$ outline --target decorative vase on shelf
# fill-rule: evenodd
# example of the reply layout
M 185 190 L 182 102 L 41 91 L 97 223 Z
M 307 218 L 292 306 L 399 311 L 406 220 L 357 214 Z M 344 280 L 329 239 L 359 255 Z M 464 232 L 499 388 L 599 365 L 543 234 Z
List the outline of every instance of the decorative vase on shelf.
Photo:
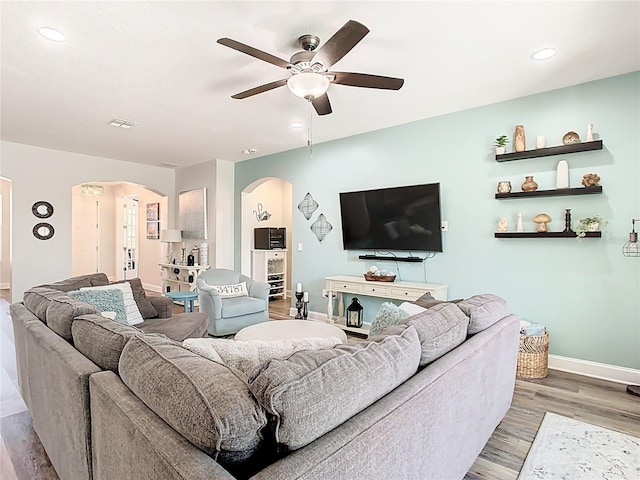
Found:
M 538 184 L 533 180 L 533 176 L 525 176 L 525 180 L 521 186 L 522 191 L 525 192 L 531 192 L 537 190 L 538 186 Z
M 590 142 L 594 140 L 593 133 L 593 124 L 591 123 L 589 124 L 587 124 L 587 129 L 586 142 Z
M 509 181 L 500 181 L 498 184 L 497 189 L 498 193 L 510 193 L 512 188 L 511 186 L 511 182 Z
M 526 145 L 525 134 L 523 125 L 518 125 L 516 126 L 514 143 L 516 152 L 521 152 L 526 150 Z
M 559 160 L 557 167 L 557 180 L 556 189 L 564 189 L 569 188 L 569 179 L 568 164 L 566 160 Z
M 516 228 L 516 232 L 524 232 L 524 230 L 522 218 L 522 214 L 518 212 Z
M 497 146 L 496 149 L 496 154 L 499 155 L 505 154 L 505 150 L 506 150 L 504 146 Z
M 546 141 L 544 136 L 538 136 L 536 139 L 536 148 L 538 149 L 547 147 L 546 146 Z

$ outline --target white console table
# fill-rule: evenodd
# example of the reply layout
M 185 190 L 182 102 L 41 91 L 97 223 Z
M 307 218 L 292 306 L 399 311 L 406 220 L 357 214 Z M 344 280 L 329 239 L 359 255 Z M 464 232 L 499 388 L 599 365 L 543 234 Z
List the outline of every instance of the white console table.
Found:
M 398 281 L 394 282 L 378 282 L 365 280 L 363 276 L 339 276 L 325 277 L 325 289 L 329 292 L 335 292 L 338 300 L 337 319 L 333 316 L 332 297 L 329 297 L 327 317 L 330 323 L 336 322 L 336 325 L 348 331 L 364 334 L 369 333 L 367 328 L 353 328 L 344 326 L 344 307 L 343 294 L 345 293 L 411 302 L 428 292 L 437 300 L 447 300 L 447 286 L 445 285 Z
M 162 285 L 162 294 L 166 294 L 168 286 L 173 291 L 196 291 L 196 279 L 200 272 L 210 269 L 210 265 L 198 265 L 192 266 L 162 263 L 158 265 L 161 267 L 163 284 Z M 177 273 L 173 273 L 176 268 L 179 272 Z M 192 281 L 188 281 L 190 276 L 192 277 Z

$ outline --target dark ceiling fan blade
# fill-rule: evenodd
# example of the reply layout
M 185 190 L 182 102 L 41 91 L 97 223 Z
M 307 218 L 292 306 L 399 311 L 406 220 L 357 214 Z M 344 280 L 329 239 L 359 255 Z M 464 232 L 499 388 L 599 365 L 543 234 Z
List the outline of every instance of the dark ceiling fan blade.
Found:
M 343 57 L 358 43 L 369 33 L 369 29 L 356 21 L 350 20 L 318 49 L 315 56 L 313 57 L 313 61 L 322 63 L 327 70 Z
M 236 50 L 264 61 L 286 69 L 292 65 L 289 62 L 245 44 L 236 41 L 228 38 L 221 38 L 216 41 L 220 44 Z
M 331 75 L 335 77 L 332 83 L 359 87 L 383 89 L 398 90 L 403 86 L 404 79 L 398 78 L 359 73 L 343 72 L 327 72 L 327 75 Z
M 287 79 L 282 79 L 276 81 L 253 88 L 239 93 L 231 96 L 236 99 L 242 99 L 261 93 L 283 86 L 287 84 Z
M 327 93 L 326 93 L 321 96 L 312 99 L 312 104 L 316 111 L 318 115 L 324 115 L 332 113 L 332 109 L 330 103 Z

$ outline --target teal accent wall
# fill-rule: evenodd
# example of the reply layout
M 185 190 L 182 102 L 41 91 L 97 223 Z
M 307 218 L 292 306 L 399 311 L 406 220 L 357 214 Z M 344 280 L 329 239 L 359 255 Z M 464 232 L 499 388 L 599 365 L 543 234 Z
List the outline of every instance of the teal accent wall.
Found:
M 293 220 L 292 245 L 304 244 L 303 252 L 292 251 L 292 284 L 301 281 L 311 297 L 310 310 L 326 312 L 326 299 L 320 297 L 326 275 L 362 275 L 372 263 L 357 258 L 362 252 L 343 251 L 338 192 L 434 182 L 441 183 L 442 218 L 449 222 L 449 231 L 443 234 L 444 251 L 422 264 L 376 262 L 379 267 L 399 272 L 401 280 L 447 284 L 450 298 L 468 297 L 480 293 L 494 293 L 507 299 L 511 311 L 527 321 L 546 324 L 550 332 L 550 350 L 552 354 L 625 367 L 640 369 L 640 258 L 625 258 L 620 249 L 628 239 L 632 218 L 640 218 L 640 71 L 620 76 L 419 121 L 386 129 L 314 145 L 312 161 L 306 147 L 235 164 L 235 205 L 239 205 L 242 190 L 261 177 L 281 177 L 293 185 Z M 495 161 L 492 144 L 497 135 L 506 134 L 512 141 L 516 124 L 524 124 L 528 149 L 535 148 L 536 135 L 545 135 L 548 146 L 560 145 L 565 132 L 575 130 L 584 141 L 587 123 L 594 123 L 595 138 L 604 140 L 604 150 L 499 163 Z M 574 222 L 597 213 L 607 220 L 601 239 L 494 239 L 499 217 L 507 217 L 510 231 L 514 231 L 518 211 L 522 213 L 526 230 L 534 231 L 533 216 L 544 211 L 551 216 L 550 230 L 559 231 L 564 228 L 564 208 L 571 208 Z M 555 189 L 557 161 L 568 160 L 571 187 L 578 187 L 585 172 L 600 174 L 603 195 L 494 200 L 498 180 L 510 180 L 516 192 L 526 175 L 533 175 L 540 189 Z M 322 243 L 317 242 L 309 226 L 322 212 L 335 227 Z M 321 206 L 308 222 L 297 210 L 297 205 L 308 191 Z M 236 208 L 235 237 L 240 238 L 239 208 Z M 364 303 L 371 317 L 371 303 Z M 234 261 L 239 267 L 239 253 Z

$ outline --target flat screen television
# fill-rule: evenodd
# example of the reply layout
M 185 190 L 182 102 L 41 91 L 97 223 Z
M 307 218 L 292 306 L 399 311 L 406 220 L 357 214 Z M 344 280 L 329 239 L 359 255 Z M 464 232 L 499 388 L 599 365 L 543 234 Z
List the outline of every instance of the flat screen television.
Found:
M 343 242 L 344 250 L 388 250 L 442 252 L 440 197 L 439 183 L 426 184 L 340 193 L 340 202 Z

